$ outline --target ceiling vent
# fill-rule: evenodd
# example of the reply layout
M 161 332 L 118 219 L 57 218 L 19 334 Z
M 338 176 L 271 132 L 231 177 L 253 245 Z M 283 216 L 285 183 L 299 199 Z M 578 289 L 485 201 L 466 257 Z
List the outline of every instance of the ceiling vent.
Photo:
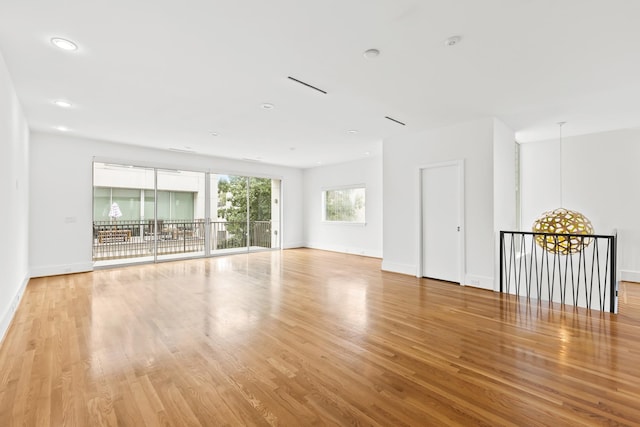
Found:
M 406 126 L 406 124 L 398 120 L 388 116 L 385 116 L 385 118 L 389 120 L 394 122 L 403 126 Z
M 288 76 L 288 79 L 312 89 L 313 89 L 324 94 L 327 94 L 327 92 L 317 87 L 305 82 L 290 76 Z
M 184 153 L 195 153 L 195 150 L 194 150 L 190 148 L 179 148 L 171 147 L 167 149 L 170 151 Z

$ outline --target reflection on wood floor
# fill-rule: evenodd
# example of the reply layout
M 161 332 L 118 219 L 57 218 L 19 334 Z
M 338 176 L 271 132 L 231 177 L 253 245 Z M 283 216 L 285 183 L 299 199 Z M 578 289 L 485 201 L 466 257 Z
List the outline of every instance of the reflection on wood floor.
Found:
M 380 260 L 308 249 L 296 249 L 128 267 L 32 280 L 0 350 L 0 426 L 197 425 L 386 425 L 549 425 L 638 424 L 640 418 L 640 284 L 622 284 L 619 315 L 534 302 L 482 290 L 380 271 Z

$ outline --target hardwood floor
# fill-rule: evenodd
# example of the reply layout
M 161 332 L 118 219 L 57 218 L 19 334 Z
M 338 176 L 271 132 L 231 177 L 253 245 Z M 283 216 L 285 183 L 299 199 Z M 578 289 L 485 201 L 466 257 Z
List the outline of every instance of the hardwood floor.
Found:
M 301 249 L 121 268 L 32 280 L 0 350 L 0 426 L 121 425 L 139 426 L 342 425 L 482 425 L 486 426 L 640 425 L 640 284 L 622 284 L 620 315 L 538 304 L 491 292 L 380 271 L 380 260 L 306 249 Z

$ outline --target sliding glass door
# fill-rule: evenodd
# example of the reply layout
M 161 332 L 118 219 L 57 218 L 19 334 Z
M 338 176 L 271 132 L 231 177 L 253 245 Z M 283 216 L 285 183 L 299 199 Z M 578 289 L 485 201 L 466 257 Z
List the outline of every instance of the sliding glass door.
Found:
M 157 190 L 156 194 L 157 206 L 157 226 L 156 247 L 157 259 L 164 260 L 205 255 L 205 193 L 205 173 L 177 170 L 157 169 Z
M 163 260 L 280 248 L 280 180 L 266 178 L 153 168 L 147 168 L 94 162 L 94 185 L 93 260 L 98 265 Z
M 249 197 L 249 213 L 248 213 L 250 228 L 248 247 L 256 249 L 279 248 L 279 204 L 278 206 L 280 181 L 264 178 L 248 177 Z
M 212 219 L 211 224 L 211 253 L 247 251 L 247 241 L 248 230 L 247 225 L 247 178 L 242 176 L 211 174 L 211 215 Z
M 280 180 L 243 176 L 212 174 L 210 187 L 211 207 L 211 253 L 233 252 L 276 248 L 280 247 L 279 227 L 280 228 L 279 214 Z
M 146 262 L 154 260 L 154 249 L 150 237 L 149 218 L 152 222 L 155 216 L 154 169 L 114 164 L 94 163 L 93 214 L 93 262 L 104 265 L 121 263 L 123 259 L 129 262 Z

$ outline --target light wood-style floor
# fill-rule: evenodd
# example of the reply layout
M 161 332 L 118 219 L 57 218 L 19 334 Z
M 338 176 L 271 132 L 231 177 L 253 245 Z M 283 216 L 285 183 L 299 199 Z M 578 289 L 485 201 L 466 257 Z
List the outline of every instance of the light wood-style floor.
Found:
M 640 424 L 640 285 L 622 284 L 620 315 L 533 304 L 491 292 L 380 271 L 378 259 L 303 249 L 120 268 L 32 280 L 0 350 L 0 426 L 122 425 L 135 426 L 353 425 L 418 426 L 478 425 L 559 426 Z

